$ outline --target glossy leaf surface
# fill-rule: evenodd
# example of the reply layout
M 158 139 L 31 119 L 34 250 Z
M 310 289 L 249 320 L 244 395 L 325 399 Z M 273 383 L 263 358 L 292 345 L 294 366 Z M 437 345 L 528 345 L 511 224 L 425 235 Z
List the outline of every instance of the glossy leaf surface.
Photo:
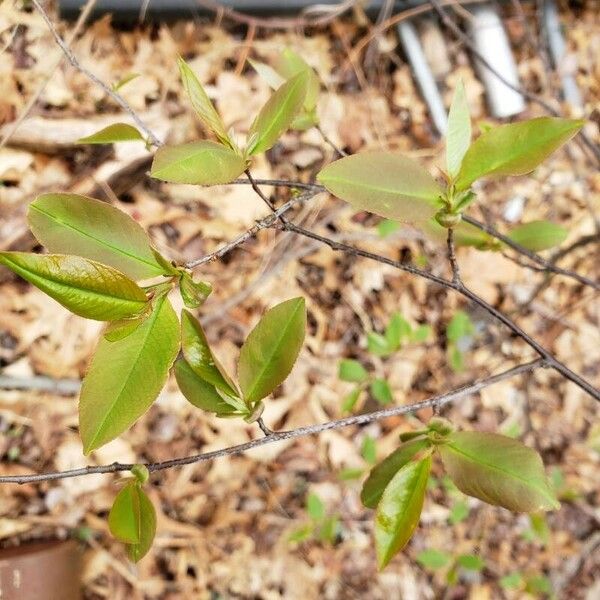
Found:
M 559 505 L 546 477 L 542 461 L 538 453 L 514 439 L 496 434 L 464 431 L 451 433 L 444 444 L 438 447 L 446 470 L 454 483 L 463 493 L 480 499 L 490 504 L 502 506 L 515 512 L 533 512 L 541 510 L 557 509 Z
M 175 313 L 166 296 L 161 296 L 156 301 L 151 315 L 131 334 L 120 340 L 112 342 L 101 338 L 83 383 L 79 405 L 79 426 L 85 454 L 101 446 L 124 432 L 149 408 L 165 384 L 169 370 L 179 352 L 179 324 Z
M 575 135 L 583 127 L 584 121 L 549 117 L 543 117 L 525 121 L 502 125 L 493 128 L 480 135 L 470 147 L 464 157 L 456 182 L 456 190 L 464 190 L 470 187 L 473 182 L 484 176 L 512 176 L 523 175 L 532 171 L 551 154 Z
M 302 72 L 287 81 L 275 91 L 259 113 L 252 125 L 248 133 L 249 146 L 247 152 L 251 155 L 264 152 L 272 147 L 289 127 L 302 108 L 306 96 L 309 77 L 306 72 Z
M 334 195 L 348 202 L 357 210 L 365 210 L 387 218 L 405 222 L 420 222 L 429 220 L 438 209 L 438 198 L 442 191 L 435 179 L 417 162 L 397 152 L 369 151 L 342 158 L 326 166 L 318 175 L 318 180 Z
M 371 470 L 369 476 L 363 485 L 361 493 L 361 500 L 364 505 L 369 508 L 375 508 L 379 502 L 385 489 L 395 474 L 418 454 L 430 446 L 429 441 L 425 438 L 418 438 L 404 443 Z
M 431 455 L 423 459 L 407 463 L 396 473 L 387 486 L 377 507 L 375 518 L 375 541 L 378 562 L 380 569 L 384 568 L 395 554 L 399 552 L 409 541 L 419 521 L 422 509 L 429 475 L 431 467 Z
M 140 225 L 124 212 L 104 202 L 75 194 L 43 194 L 30 204 L 28 212 L 28 221 L 33 234 L 50 252 L 65 254 L 74 254 L 112 266 L 135 280 L 151 278 L 172 273 L 173 269 L 157 253 L 152 247 L 146 233 Z
M 106 127 L 91 135 L 78 140 L 78 143 L 85 144 L 108 144 L 131 141 L 145 141 L 143 136 L 134 126 L 124 123 L 116 123 Z
M 241 349 L 238 367 L 239 382 L 246 402 L 252 405 L 268 395 L 284 381 L 291 371 L 304 341 L 306 321 L 306 310 L 304 298 L 295 298 L 283 302 L 268 310 L 248 336 Z
M 144 291 L 133 281 L 111 267 L 77 256 L 55 255 L 44 255 L 16 252 L 0 252 L 0 262 L 57 301 L 73 313 L 86 318 L 103 321 L 117 320 L 140 313 L 146 305 L 147 300 Z
M 240 175 L 246 169 L 246 163 L 243 157 L 233 150 L 221 144 L 207 140 L 174 146 L 163 146 L 155 154 L 151 170 L 151 176 L 159 180 L 174 183 L 204 185 L 215 185 L 229 183 Z

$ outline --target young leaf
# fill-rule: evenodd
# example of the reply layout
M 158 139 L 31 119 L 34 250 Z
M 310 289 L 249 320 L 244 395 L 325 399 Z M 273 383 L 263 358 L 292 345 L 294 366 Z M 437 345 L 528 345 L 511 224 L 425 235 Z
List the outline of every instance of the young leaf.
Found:
M 389 345 L 395 350 L 399 349 L 403 342 L 411 337 L 412 329 L 409 323 L 404 319 L 400 313 L 396 312 L 392 316 L 385 330 L 385 337 Z
M 246 163 L 243 157 L 231 148 L 215 142 L 205 140 L 174 146 L 162 146 L 155 154 L 151 169 L 151 176 L 160 180 L 173 183 L 204 185 L 215 185 L 229 183 L 241 174 L 246 169 Z
M 369 436 L 365 436 L 362 443 L 361 448 L 361 455 L 366 462 L 370 464 L 376 464 L 376 446 L 374 438 Z
M 541 457 L 532 449 L 511 438 L 497 434 L 474 432 L 453 432 L 446 439 L 446 443 L 440 445 L 439 450 L 445 467 L 453 482 L 463 493 L 480 499 L 487 503 L 500 506 L 516 512 L 534 512 L 540 510 L 556 509 L 560 507 L 546 477 Z
M 212 292 L 212 285 L 204 281 L 194 281 L 193 277 L 187 272 L 184 271 L 181 276 L 180 283 L 180 292 L 185 305 L 188 308 L 197 308 L 203 304 Z
M 464 86 L 460 80 L 455 90 L 449 113 L 448 122 L 448 129 L 446 139 L 446 161 L 448 174 L 454 178 L 458 173 L 464 156 L 468 149 L 471 138 L 471 121 Z
M 408 463 L 397 472 L 386 487 L 377 508 L 375 519 L 375 543 L 379 568 L 383 569 L 395 554 L 399 552 L 407 543 L 411 537 L 418 523 L 423 505 L 426 488 L 431 466 L 431 455 L 421 460 Z
M 269 394 L 284 381 L 289 374 L 296 360 L 304 341 L 306 321 L 306 310 L 304 298 L 299 297 L 283 302 L 268 310 L 248 336 L 241 349 L 238 367 L 239 381 L 247 404 L 252 405 Z
M 509 233 L 509 237 L 515 242 L 528 249 L 535 252 L 546 250 L 560 245 L 568 237 L 568 230 L 560 226 L 548 221 L 539 220 L 524 224 L 514 229 Z
M 361 493 L 361 500 L 364 505 L 369 508 L 375 508 L 378 504 L 385 489 L 391 480 L 398 471 L 412 460 L 416 455 L 430 446 L 430 442 L 425 438 L 417 438 L 403 444 L 372 469 L 366 481 L 364 482 Z
M 438 209 L 438 199 L 441 193 L 441 188 L 433 177 L 416 161 L 396 152 L 380 151 L 369 151 L 342 158 L 328 165 L 318 175 L 318 181 L 334 195 L 348 202 L 357 210 L 365 210 L 390 219 L 405 222 L 422 222 L 432 218 Z
M 274 90 L 275 90 L 285 83 L 286 79 L 270 66 L 264 63 L 249 58 L 248 61 L 261 78 Z
M 470 571 L 481 571 L 485 566 L 485 561 L 479 556 L 471 554 L 461 554 L 457 559 L 457 564 L 464 569 Z
M 583 127 L 584 121 L 549 117 L 542 117 L 526 121 L 498 126 L 484 133 L 470 146 L 465 155 L 455 183 L 457 191 L 468 189 L 474 181 L 485 176 L 514 176 L 527 174 L 532 171 L 551 154 L 575 135 Z
M 383 379 L 378 378 L 378 379 L 373 380 L 370 386 L 370 391 L 374 399 L 381 404 L 390 404 L 393 400 L 393 396 L 389 385 L 387 381 Z
M 221 119 L 200 82 L 193 71 L 183 59 L 179 58 L 178 63 L 181 79 L 187 94 L 196 113 L 204 125 L 215 134 L 222 144 L 234 148 L 236 147 L 231 140 Z
M 434 549 L 427 549 L 422 551 L 417 555 L 416 560 L 424 567 L 431 570 L 436 570 L 444 567 L 450 564 L 452 557 L 450 554 Z
M 343 400 L 341 408 L 343 412 L 351 412 L 355 407 L 363 391 L 363 390 L 360 386 L 356 386 L 351 392 L 347 394 Z
M 352 359 L 342 359 L 339 364 L 338 369 L 338 378 L 343 381 L 360 383 L 366 381 L 368 374 L 364 367 L 359 361 Z
M 116 497 L 108 516 L 108 522 L 109 528 L 113 536 L 118 540 L 125 543 L 139 543 L 141 526 L 140 517 L 140 487 L 137 481 L 132 480 L 121 489 Z
M 28 220 L 32 232 L 39 242 L 51 252 L 65 254 L 74 254 L 112 266 L 132 278 L 137 280 L 172 274 L 174 270 L 152 247 L 146 233 L 141 226 L 124 212 L 104 202 L 75 194 L 44 194 L 39 196 L 29 205 Z
M 239 395 L 236 385 L 214 356 L 210 348 L 205 334 L 199 321 L 189 311 L 183 310 L 181 316 L 181 326 L 182 348 L 186 361 L 198 377 L 229 395 L 235 397 Z
M 180 359 L 176 361 L 174 371 L 178 386 L 185 398 L 194 406 L 208 412 L 213 412 L 220 416 L 227 416 L 241 413 L 233 405 L 226 402 L 214 386 L 200 377 L 196 373 L 185 359 Z
M 118 436 L 137 420 L 149 407 L 158 395 L 167 378 L 168 372 L 179 350 L 179 325 L 176 314 L 164 294 L 156 300 L 152 313 L 135 331 L 123 339 L 113 342 L 101 339 L 83 383 L 79 405 L 79 427 L 85 455 Z
M 367 347 L 369 352 L 377 356 L 386 356 L 392 353 L 395 349 L 389 342 L 385 336 L 380 334 L 376 332 L 367 332 Z
M 144 142 L 145 140 L 141 133 L 134 127 L 125 123 L 116 123 L 106 127 L 91 135 L 79 139 L 76 143 L 83 144 L 108 144 L 131 141 L 140 141 Z
M 152 503 L 142 488 L 138 484 L 139 504 L 139 542 L 127 545 L 127 552 L 128 556 L 133 562 L 137 562 L 143 558 L 151 548 L 156 532 L 156 513 Z
M 475 327 L 471 319 L 468 314 L 461 310 L 456 311 L 451 320 L 447 325 L 446 332 L 447 339 L 451 342 L 455 343 L 465 337 L 473 335 L 475 331 Z
M 322 501 L 319 496 L 311 492 L 307 497 L 306 506 L 306 510 L 309 515 L 314 521 L 318 521 L 322 520 L 325 516 L 325 507 Z
M 43 255 L 15 252 L 0 252 L 0 262 L 57 301 L 73 313 L 86 318 L 103 321 L 117 320 L 140 313 L 146 305 L 147 299 L 143 290 L 134 282 L 118 271 L 105 265 L 76 256 L 56 255 Z
M 253 155 L 268 150 L 276 143 L 279 138 L 290 126 L 302 107 L 306 96 L 309 77 L 308 73 L 304 71 L 290 79 L 276 90 L 258 114 L 248 133 L 249 146 L 246 154 Z
M 378 223 L 377 228 L 378 235 L 382 238 L 385 238 L 391 235 L 400 229 L 401 225 L 396 221 L 389 219 L 384 219 Z
M 307 91 L 304 103 L 304 107 L 306 111 L 310 112 L 316 107 L 320 87 L 320 83 L 318 77 L 310 65 L 298 54 L 289 48 L 285 48 L 279 57 L 276 65 L 277 69 L 284 78 L 288 79 L 300 73 L 304 72 L 308 73 Z

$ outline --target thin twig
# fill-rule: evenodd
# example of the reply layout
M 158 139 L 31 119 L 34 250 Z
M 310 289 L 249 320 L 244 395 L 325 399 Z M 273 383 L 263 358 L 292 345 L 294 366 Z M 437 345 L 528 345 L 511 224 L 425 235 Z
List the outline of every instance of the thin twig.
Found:
M 126 100 L 100 79 L 95 74 L 80 63 L 72 51 L 59 34 L 56 28 L 39 0 L 31 0 L 35 7 L 42 17 L 57 43 L 72 66 L 78 70 L 94 83 L 98 86 L 124 110 L 130 115 L 133 120 L 146 135 L 150 143 L 155 146 L 159 147 L 163 144 L 157 137 L 146 125 Z
M 259 417 L 256 422 L 261 430 L 264 434 L 266 436 L 272 436 L 275 432 L 268 427 L 265 423 L 262 417 Z
M 454 239 L 454 231 L 452 227 L 449 227 L 447 233 L 447 253 L 452 272 L 452 279 L 453 283 L 458 285 L 462 283 L 461 282 L 459 266 L 457 261 L 456 254 Z
M 0 148 L 4 147 L 10 138 L 12 137 L 22 124 L 41 96 L 64 57 L 64 53 L 58 51 L 58 55 L 56 59 L 46 72 L 45 79 L 35 92 L 29 99 L 16 119 L 7 128 L 0 142 Z M 72 31 L 69 35 L 65 43 L 68 48 L 72 45 L 81 31 L 95 5 L 97 0 L 88 0 L 82 10 Z
M 409 414 L 427 408 L 444 405 L 474 394 L 491 385 L 518 375 L 531 372 L 547 365 L 542 358 L 512 368 L 487 378 L 468 384 L 450 392 L 435 396 L 423 401 L 408 405 L 397 406 L 368 413 L 285 431 L 278 432 L 237 445 L 213 451 L 155 463 L 146 463 L 146 467 L 152 472 L 208 461 L 221 457 L 237 455 L 267 444 L 318 434 L 325 431 L 357 425 L 362 425 L 381 420 L 388 417 Z M 135 465 L 115 462 L 111 464 L 30 475 L 0 476 L 0 483 L 10 483 L 25 484 L 77 477 L 92 474 L 115 473 L 129 470 Z
M 349 155 L 342 149 L 338 147 L 324 131 L 319 123 L 314 126 L 320 134 L 323 139 L 325 143 L 329 145 L 339 157 L 345 157 Z

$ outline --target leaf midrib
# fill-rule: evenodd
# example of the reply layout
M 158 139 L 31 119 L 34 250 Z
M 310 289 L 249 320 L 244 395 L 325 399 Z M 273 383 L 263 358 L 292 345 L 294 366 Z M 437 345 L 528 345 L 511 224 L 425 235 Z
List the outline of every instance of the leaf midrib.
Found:
M 43 276 L 9 259 L 5 256 L 1 256 L 0 261 L 5 261 L 10 263 L 20 270 L 30 274 L 36 279 L 53 283 L 53 284 L 67 288 L 72 288 L 89 295 L 105 299 L 117 300 L 121 302 L 125 302 L 144 305 L 146 301 L 127 298 L 97 291 L 74 284 L 74 282 L 68 284 L 51 276 Z
M 157 304 L 160 303 L 160 306 L 156 306 L 152 316 L 149 320 L 148 328 L 139 346 L 139 350 L 134 359 L 130 363 L 130 367 L 127 372 L 127 376 L 123 378 L 123 382 L 119 390 L 110 406 L 101 422 L 97 428 L 95 434 L 85 449 L 86 453 L 90 451 L 94 446 L 95 441 L 97 440 L 105 425 L 112 411 L 119 400 L 129 380 L 132 373 L 137 366 L 139 362 L 141 355 L 145 349 L 149 338 L 153 330 L 159 315 L 167 298 L 164 297 L 158 300 Z
M 436 196 L 441 193 L 438 189 L 435 196 L 425 195 L 419 195 L 416 193 L 402 192 L 395 188 L 390 189 L 376 185 L 373 185 L 337 177 L 324 177 L 318 178 L 323 182 L 329 182 L 345 184 L 349 184 L 355 187 L 362 188 L 376 192 L 391 194 L 408 198 L 416 198 L 416 199 L 429 201 L 433 204 L 435 204 Z
M 102 239 L 96 237 L 74 226 L 66 221 L 62 220 L 48 212 L 45 211 L 35 204 L 31 204 L 30 208 L 37 211 L 51 219 L 57 224 L 69 228 L 83 236 L 88 238 L 110 250 L 122 255 L 129 259 L 132 259 L 142 263 L 147 266 L 151 267 L 161 275 L 165 272 L 156 265 L 156 264 L 136 255 L 130 253 L 122 249 L 112 245 Z
M 248 398 L 252 398 L 270 363 L 272 362 L 272 358 L 278 353 L 277 351 L 281 345 L 299 309 L 301 309 L 302 304 L 300 301 L 296 308 L 292 313 L 277 343 L 273 345 L 274 351 L 270 353 L 268 360 L 263 361 L 263 365 L 258 374 L 254 379 L 254 383 L 249 392 L 244 395 Z
M 286 107 L 287 107 L 302 78 L 298 78 L 294 86 L 291 87 L 287 96 L 280 104 L 279 108 L 275 115 L 271 120 L 270 126 L 266 129 L 264 133 L 252 149 L 252 153 L 259 151 L 260 144 L 265 140 L 274 128 L 276 123 Z M 258 118 L 257 120 L 256 127 L 252 127 L 249 135 L 255 132 L 258 125 Z M 293 116 L 289 122 L 293 121 Z
M 458 454 L 468 459 L 473 463 L 477 465 L 481 465 L 491 470 L 493 470 L 515 479 L 521 483 L 538 491 L 544 498 L 551 499 L 544 490 L 543 490 L 536 485 L 531 484 L 529 479 L 526 479 L 516 474 L 501 468 L 496 465 L 479 461 L 478 461 L 471 455 L 461 450 L 451 443 L 446 446 Z

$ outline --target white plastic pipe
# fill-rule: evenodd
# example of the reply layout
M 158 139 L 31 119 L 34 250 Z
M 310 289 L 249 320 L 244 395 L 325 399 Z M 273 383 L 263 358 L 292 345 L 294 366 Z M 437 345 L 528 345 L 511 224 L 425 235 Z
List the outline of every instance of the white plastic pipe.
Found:
M 501 20 L 495 9 L 490 5 L 482 5 L 470 9 L 472 16 L 469 26 L 469 32 L 475 47 L 481 56 L 507 81 L 516 87 L 520 86 L 517 69 L 505 30 Z M 519 114 L 525 109 L 525 102 L 522 95 L 508 86 L 483 63 L 475 58 L 475 63 L 478 75 L 485 88 L 490 111 L 495 118 L 504 118 Z

